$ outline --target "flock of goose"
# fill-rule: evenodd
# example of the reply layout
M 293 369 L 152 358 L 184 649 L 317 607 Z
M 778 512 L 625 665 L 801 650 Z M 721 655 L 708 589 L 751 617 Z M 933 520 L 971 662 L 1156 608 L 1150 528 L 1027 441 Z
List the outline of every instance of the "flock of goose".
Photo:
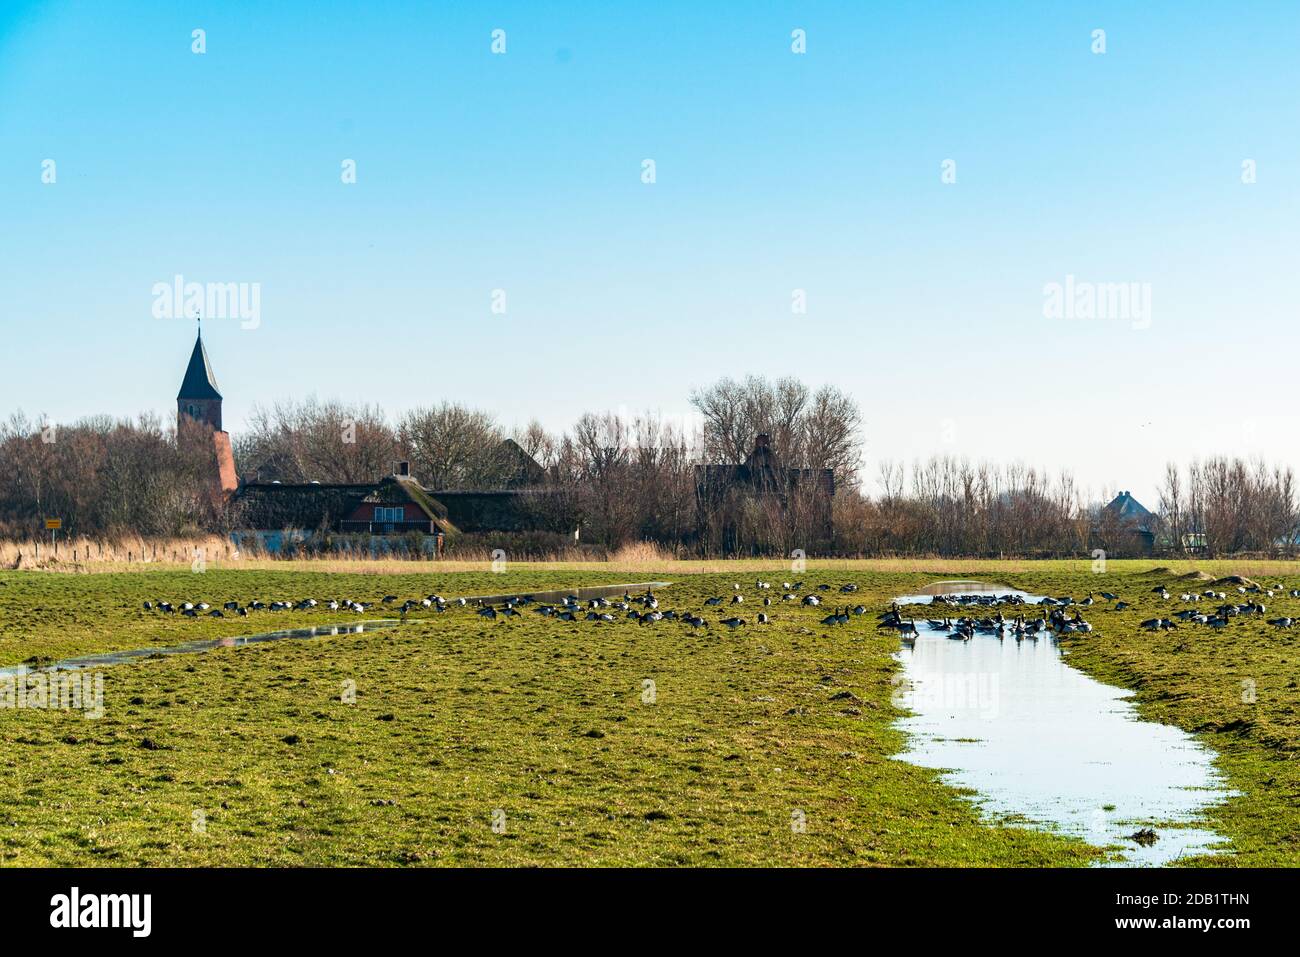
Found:
M 484 603 L 481 599 L 456 598 L 449 600 L 437 594 L 430 594 L 421 599 L 407 599 L 398 606 L 399 596 L 389 595 L 377 601 L 362 602 L 351 599 L 332 599 L 324 602 L 311 597 L 293 601 L 227 601 L 218 608 L 205 601 L 172 604 L 167 601 L 144 601 L 144 610 L 162 614 L 177 614 L 192 618 L 201 616 L 219 618 L 230 616 L 248 617 L 251 612 L 304 611 L 319 608 L 365 613 L 378 605 L 385 609 L 396 608 L 404 619 L 410 611 L 425 610 L 444 612 L 453 607 L 473 606 L 477 615 L 490 620 L 519 616 L 521 608 L 534 605 L 533 613 L 561 621 L 572 622 L 581 620 L 611 622 L 620 616 L 647 625 L 663 621 L 678 621 L 694 628 L 708 627 L 710 623 L 701 615 L 688 611 L 660 610 L 658 597 L 648 587 L 645 593 L 634 596 L 626 590 L 621 600 L 594 598 L 583 602 L 573 593 L 554 603 L 539 603 L 527 595 L 509 597 L 499 604 Z M 747 625 L 749 621 L 735 613 L 746 603 L 740 584 L 735 582 L 731 597 L 715 596 L 704 600 L 705 609 L 726 605 L 733 610 L 731 616 L 718 620 L 717 624 L 733 629 Z M 821 605 L 821 598 L 811 591 L 801 596 L 802 582 L 784 582 L 779 602 L 793 602 L 812 607 Z M 754 587 L 763 596 L 755 601 L 766 609 L 773 605 L 772 584 L 759 578 Z M 851 609 L 841 611 L 837 610 L 821 621 L 827 625 L 847 623 Z M 771 622 L 769 612 L 760 611 L 753 618 L 758 625 Z M 858 585 L 846 584 L 839 589 L 843 595 L 857 591 Z M 865 615 L 868 609 L 860 604 L 851 610 L 853 615 Z M 822 584 L 815 590 L 828 591 L 832 586 Z
M 708 626 L 708 622 L 702 617 L 693 613 L 659 609 L 659 599 L 648 588 L 645 593 L 635 597 L 626 591 L 621 599 L 613 601 L 602 597 L 590 599 L 584 605 L 575 594 L 566 596 L 559 602 L 538 604 L 532 610 L 535 614 L 565 622 L 588 621 L 613 622 L 620 616 L 643 625 L 650 625 L 663 621 L 678 621 L 695 629 Z M 509 597 L 500 608 L 490 605 L 479 607 L 475 613 L 489 620 L 520 615 L 519 607 L 536 603 L 530 596 Z M 718 623 L 733 629 L 746 624 L 746 620 L 733 616 Z M 768 615 L 759 613 L 759 623 L 768 623 Z M 742 600 L 738 594 L 733 603 L 739 604 Z
M 1195 607 L 1181 609 L 1172 613 L 1143 621 L 1139 627 L 1149 631 L 1177 630 L 1179 623 L 1203 625 L 1216 630 L 1224 629 L 1236 618 L 1263 617 L 1268 609 L 1259 599 L 1252 598 L 1240 603 L 1227 601 L 1227 592 L 1208 590 L 1201 592 L 1185 592 L 1180 594 L 1178 600 L 1191 605 L 1201 602 L 1218 602 L 1211 611 L 1203 611 Z M 1281 592 L 1281 586 L 1265 587 L 1253 584 L 1237 586 L 1236 591 L 1242 595 L 1259 595 L 1270 599 Z M 1289 616 L 1279 616 L 1267 620 L 1267 624 L 1282 629 L 1289 629 L 1300 621 Z M 1151 590 L 1163 600 L 1173 599 L 1172 594 L 1161 585 Z M 1300 598 L 1300 589 L 1292 589 L 1288 594 L 1293 598 Z
M 1043 634 L 1061 634 L 1092 631 L 1093 627 L 1076 608 L 1070 616 L 1061 606 L 1052 609 L 1045 615 L 1027 619 L 1022 613 L 1008 619 L 1000 608 L 991 616 L 951 615 L 926 620 L 927 626 L 934 631 L 944 632 L 950 639 L 968 641 L 978 634 L 993 636 L 1001 639 L 1012 635 L 1017 641 L 1036 640 Z M 919 634 L 913 618 L 904 619 L 899 605 L 895 603 L 879 617 L 879 628 L 897 630 L 905 641 L 914 641 Z M 936 598 L 932 605 L 946 606 L 1011 604 L 1024 606 L 1025 600 L 1018 596 L 991 598 L 987 596 L 941 596 L 943 600 Z M 1048 598 L 1038 603 L 1061 604 L 1061 600 Z
M 444 612 L 453 607 L 474 606 L 477 614 L 491 621 L 521 615 L 520 608 L 532 605 L 535 614 L 566 622 L 585 621 L 614 622 L 619 616 L 646 625 L 675 620 L 696 629 L 710 626 L 702 615 L 690 611 L 660 610 L 658 599 L 650 588 L 636 597 L 625 591 L 621 599 L 591 598 L 584 603 L 573 593 L 554 603 L 538 603 L 530 596 L 509 597 L 500 606 L 462 597 L 449 600 L 437 594 L 403 601 L 393 594 L 374 601 L 305 598 L 295 601 L 227 601 L 218 608 L 204 602 L 144 601 L 144 610 L 188 617 L 248 617 L 251 612 L 307 611 L 318 607 L 363 614 L 375 607 L 396 608 L 404 619 L 411 610 Z M 1078 602 L 1070 597 L 1043 597 L 1035 603 L 1046 611 L 1027 616 L 1022 609 L 1009 618 L 1004 612 L 1031 604 L 1021 595 L 992 596 L 985 594 L 943 595 L 934 597 L 929 609 L 943 609 L 942 617 L 925 619 L 929 628 L 955 640 L 970 641 L 976 634 L 1035 641 L 1041 635 L 1093 631 L 1080 609 L 1096 605 L 1099 598 L 1114 604 L 1111 610 L 1122 610 L 1131 606 L 1111 592 L 1090 593 Z M 1242 603 L 1228 602 L 1225 591 L 1182 592 L 1177 598 L 1184 603 L 1217 602 L 1211 611 L 1190 607 L 1141 622 L 1140 627 L 1149 631 L 1172 630 L 1183 624 L 1223 629 L 1235 618 L 1262 617 L 1267 607 L 1254 596 Z M 824 603 L 817 593 L 833 589 L 826 583 L 804 593 L 803 582 L 783 582 L 779 598 L 771 598 L 772 583 L 759 579 L 753 584 L 760 597 L 753 600 L 766 609 L 779 602 L 816 608 Z M 716 624 L 735 630 L 750 623 L 737 613 L 747 603 L 740 584 L 734 583 L 732 595 L 705 598 L 703 612 L 726 605 L 733 613 Z M 905 640 L 915 640 L 918 633 L 915 618 L 906 617 L 896 602 L 878 617 L 879 628 L 897 630 Z M 869 611 L 862 604 L 833 607 L 819 622 L 827 626 L 843 625 Z M 1271 598 L 1281 590 L 1252 584 L 1237 586 L 1239 594 Z M 1273 627 L 1292 628 L 1300 619 L 1283 616 L 1266 620 Z M 1164 601 L 1175 598 L 1163 585 L 1151 590 Z M 771 622 L 768 611 L 758 611 L 753 620 L 760 625 Z M 838 592 L 845 596 L 858 590 L 857 584 L 844 584 Z M 1300 599 L 1300 589 L 1292 589 L 1289 596 Z M 985 614 L 972 614 L 970 609 L 983 609 Z
M 605 598 L 588 599 L 585 608 L 576 595 L 565 596 L 558 604 L 542 604 L 533 610 L 538 614 L 564 621 L 582 620 L 612 622 L 620 614 L 625 618 L 647 625 L 663 621 L 679 621 L 693 628 L 708 627 L 709 623 L 699 614 L 659 609 L 659 600 L 648 588 L 644 595 L 634 596 L 625 591 L 621 600 L 611 601 Z M 802 582 L 782 582 L 783 593 L 775 600 L 768 594 L 754 600 L 766 609 L 777 603 L 796 602 L 805 607 L 816 607 L 822 605 L 822 599 L 811 591 L 801 596 Z M 528 596 L 508 598 L 502 608 L 487 606 L 478 609 L 477 614 L 489 619 L 520 614 L 516 607 L 533 603 Z M 743 606 L 746 600 L 739 583 L 733 583 L 733 592 L 730 597 L 716 595 L 704 599 L 704 609 Z M 845 624 L 849 620 L 850 610 L 846 607 L 843 611 L 837 609 L 820 621 L 825 625 Z M 734 613 L 729 617 L 720 619 L 717 623 L 733 630 L 747 625 L 750 621 Z M 759 579 L 754 584 L 755 590 L 761 593 L 772 591 L 772 583 Z M 761 611 L 754 616 L 755 623 L 761 625 L 771 623 L 769 612 Z M 843 594 L 855 592 L 859 587 L 854 584 L 845 584 L 838 590 Z M 853 615 L 865 615 L 868 609 L 859 604 L 851 610 Z M 816 590 L 828 591 L 833 587 L 822 583 Z M 640 604 L 641 610 L 632 606 Z
M 258 600 L 250 601 L 243 605 L 236 601 L 226 601 L 219 609 L 206 602 L 185 602 L 174 605 L 166 601 L 144 601 L 143 610 L 171 614 L 178 614 L 192 618 L 200 616 L 220 618 L 232 615 L 247 618 L 250 612 L 259 611 L 279 612 L 284 611 L 303 611 L 323 607 L 333 611 L 342 610 L 364 613 L 378 604 L 387 607 L 398 601 L 398 596 L 388 595 L 376 602 L 361 602 L 350 599 L 333 599 L 322 602 L 310 597 L 295 602 L 272 600 L 269 604 Z M 405 601 L 399 608 L 402 615 L 417 608 L 445 611 L 450 603 L 434 593 L 423 599 Z M 451 604 L 462 606 L 468 605 L 468 599 L 458 597 Z
M 1041 635 L 1093 631 L 1093 625 L 1084 618 L 1080 608 L 1098 605 L 1098 598 L 1114 604 L 1110 610 L 1121 611 L 1132 606 L 1111 592 L 1090 593 L 1078 601 L 1068 596 L 1039 598 L 1035 605 L 1050 607 L 1046 614 L 1027 619 L 1023 613 L 1007 618 L 1000 607 L 1028 605 L 1024 596 L 975 594 L 935 596 L 930 606 L 957 612 L 925 620 L 930 629 L 946 633 L 949 638 L 967 641 L 979 634 L 1003 637 L 1010 635 L 1018 640 L 1035 640 Z M 1181 592 L 1176 599 L 1184 603 L 1218 602 L 1212 609 L 1186 608 L 1143 621 L 1138 626 L 1147 631 L 1173 630 L 1181 624 L 1202 625 L 1217 630 L 1227 627 L 1233 620 L 1265 616 L 1268 608 L 1256 597 L 1240 603 L 1229 602 L 1225 591 L 1207 590 L 1200 592 Z M 905 617 L 896 603 L 879 616 L 880 628 L 898 630 L 905 640 L 914 640 L 917 635 L 915 619 Z M 1239 594 L 1270 598 L 1281 593 L 1281 586 L 1267 587 L 1252 583 L 1235 586 Z M 1267 620 L 1267 624 L 1284 630 L 1300 624 L 1300 618 L 1278 616 Z M 997 609 L 994 614 L 980 617 L 959 613 L 969 606 Z M 1155 586 L 1150 592 L 1166 602 L 1176 597 L 1165 586 Z M 1289 596 L 1300 599 L 1300 589 L 1291 589 Z

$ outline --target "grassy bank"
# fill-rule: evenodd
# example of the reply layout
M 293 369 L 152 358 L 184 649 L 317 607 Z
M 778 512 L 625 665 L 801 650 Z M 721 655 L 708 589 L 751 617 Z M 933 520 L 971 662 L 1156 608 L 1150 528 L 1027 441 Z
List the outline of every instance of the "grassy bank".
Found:
M 149 660 L 105 670 L 105 716 L 93 721 L 71 711 L 0 709 L 0 853 L 8 864 L 723 864 L 1064 865 L 1089 863 L 1100 853 L 1078 841 L 1024 828 L 993 826 L 932 772 L 892 759 L 904 746 L 890 699 L 897 638 L 864 617 L 835 631 L 817 624 L 823 612 L 782 605 L 770 626 L 693 633 L 677 624 L 555 622 L 532 615 L 492 624 L 465 610 L 415 615 L 401 629 Z M 859 582 L 858 600 L 873 609 L 933 578 L 988 575 L 1033 591 L 1076 595 L 1107 588 L 1136 603 L 1128 612 L 1092 611 L 1097 631 L 1067 641 L 1071 662 L 1100 677 L 1136 689 L 1143 714 L 1195 731 L 1221 755 L 1220 766 L 1242 796 L 1213 811 L 1212 824 L 1234 842 L 1235 855 L 1202 863 L 1300 863 L 1295 661 L 1291 635 L 1255 622 L 1217 634 L 1190 630 L 1151 636 L 1136 626 L 1154 613 L 1147 564 L 1112 563 L 1106 576 L 1092 576 L 1086 563 L 1057 563 L 934 563 L 922 568 L 872 563 L 809 567 L 806 584 Z M 505 575 L 437 568 L 387 575 L 299 568 L 70 574 L 0 572 L 0 665 L 357 618 L 321 610 L 220 620 L 165 618 L 141 610 L 143 600 L 231 600 L 472 594 L 639 580 L 660 569 L 609 567 L 576 569 L 512 564 Z M 750 586 L 759 564 L 741 563 L 720 572 L 679 567 L 663 606 L 699 608 L 704 597 Z M 1245 678 L 1253 680 L 1254 704 L 1241 701 Z M 1287 566 L 1287 588 L 1300 585 L 1300 570 Z M 1300 615 L 1300 600 L 1276 602 Z

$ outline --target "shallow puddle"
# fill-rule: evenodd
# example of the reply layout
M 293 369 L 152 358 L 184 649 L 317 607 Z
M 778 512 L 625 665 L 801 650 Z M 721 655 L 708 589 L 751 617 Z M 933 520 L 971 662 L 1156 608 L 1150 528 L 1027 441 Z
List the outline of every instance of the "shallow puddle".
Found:
M 1129 699 L 1131 692 L 1099 682 L 1068 665 L 1054 639 L 1044 632 L 1034 640 L 978 634 L 968 641 L 950 639 L 944 630 L 928 627 L 925 608 L 916 608 L 917 637 L 898 652 L 906 680 L 894 700 L 914 713 L 899 724 L 909 735 L 909 749 L 898 758 L 925 767 L 943 769 L 945 782 L 979 792 L 975 800 L 989 815 L 1060 830 L 1099 846 L 1122 845 L 1122 866 L 1160 866 L 1183 856 L 1213 852 L 1225 839 L 1202 827 L 1173 825 L 1196 823 L 1204 809 L 1228 796 L 1210 751 L 1177 727 L 1141 720 Z M 1046 614 L 1034 595 L 984 583 L 944 582 L 943 590 L 898 598 L 899 604 L 929 603 L 933 594 L 1018 595 L 1026 600 L 1025 618 Z M 1159 838 L 1147 847 L 1127 838 L 1145 826 L 1154 828 Z M 992 611 L 975 606 L 943 609 L 951 616 L 985 617 Z M 1093 625 L 1104 628 L 1104 618 L 1093 614 Z M 1016 612 L 1003 606 L 1008 619 Z
M 304 639 L 363 633 L 398 626 L 401 621 L 382 619 L 343 624 L 317 626 L 282 630 L 245 636 L 194 640 L 171 646 L 144 648 L 75 657 L 40 666 L 23 665 L 0 668 L 0 676 L 20 676 L 36 671 L 74 670 L 119 665 L 149 657 L 203 653 L 218 648 L 238 648 L 246 645 L 290 639 Z

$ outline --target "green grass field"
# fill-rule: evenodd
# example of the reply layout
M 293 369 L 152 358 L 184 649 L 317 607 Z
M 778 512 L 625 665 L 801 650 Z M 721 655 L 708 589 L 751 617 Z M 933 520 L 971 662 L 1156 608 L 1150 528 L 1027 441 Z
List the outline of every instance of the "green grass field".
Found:
M 1117 591 L 1134 606 L 1125 612 L 1091 611 L 1096 632 L 1064 639 L 1071 663 L 1101 679 L 1135 689 L 1141 714 L 1191 730 L 1219 754 L 1219 766 L 1238 795 L 1210 812 L 1208 824 L 1233 841 L 1233 853 L 1187 864 L 1293 866 L 1300 863 L 1300 778 L 1296 638 L 1253 619 L 1216 634 L 1204 628 L 1149 635 L 1137 623 L 1171 608 L 1148 591 L 1159 580 L 1176 592 L 1182 567 L 1153 578 L 1149 563 L 1112 563 L 1106 575 L 1093 575 L 1087 562 L 1005 563 L 934 563 L 924 571 L 867 562 L 808 567 L 805 584 L 857 582 L 870 614 L 834 630 L 818 624 L 825 611 L 778 604 L 771 626 L 693 632 L 678 623 L 560 623 L 532 614 L 491 623 L 466 610 L 414 614 L 400 629 L 151 659 L 104 670 L 105 716 L 94 721 L 74 711 L 0 708 L 0 854 L 7 865 L 990 865 L 1087 865 L 1104 853 L 1078 840 L 989 821 L 933 772 L 892 759 L 905 745 L 890 701 L 898 637 L 874 626 L 891 597 L 945 577 L 982 577 L 1042 594 Z M 192 620 L 143 612 L 142 601 L 285 599 L 478 594 L 664 578 L 675 584 L 661 593 L 662 606 L 699 610 L 703 599 L 740 583 L 752 601 L 757 563 L 720 571 L 512 566 L 509 573 L 416 571 L 381 575 L 305 570 L 172 570 L 86 574 L 0 571 L 0 665 L 40 663 L 73 655 L 375 617 L 323 610 Z M 1300 588 L 1300 567 L 1280 565 L 1260 579 Z M 1269 608 L 1300 617 L 1300 600 L 1281 595 Z M 777 584 L 793 576 L 778 565 L 761 575 Z M 1253 682 L 1254 702 L 1242 700 L 1246 680 Z

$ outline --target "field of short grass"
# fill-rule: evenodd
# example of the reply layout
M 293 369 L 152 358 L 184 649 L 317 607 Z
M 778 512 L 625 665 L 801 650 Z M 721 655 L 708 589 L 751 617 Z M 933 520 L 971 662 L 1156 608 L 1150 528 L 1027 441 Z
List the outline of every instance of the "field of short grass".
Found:
M 492 623 L 465 609 L 414 614 L 399 629 L 151 659 L 104 670 L 105 715 L 95 721 L 71 711 L 0 708 L 0 859 L 8 865 L 995 865 L 1074 865 L 1094 862 L 1102 852 L 1077 840 L 989 822 L 933 772 L 892 759 L 905 746 L 890 699 L 898 637 L 875 628 L 874 614 L 893 597 L 941 577 L 984 577 L 1045 594 L 1119 591 L 1134 608 L 1089 613 L 1098 630 L 1066 640 L 1071 661 L 1098 677 L 1136 689 L 1142 714 L 1196 731 L 1217 752 L 1229 784 L 1243 793 L 1212 813 L 1211 825 L 1232 840 L 1236 853 L 1197 864 L 1300 864 L 1299 665 L 1293 635 L 1253 621 L 1220 633 L 1190 630 L 1152 635 L 1137 628 L 1161 603 L 1148 589 L 1185 571 L 1148 575 L 1152 563 L 1112 563 L 1106 576 L 1092 575 L 1088 563 L 933 563 L 922 569 L 878 563 L 809 564 L 804 585 L 855 583 L 871 614 L 838 628 L 822 627 L 820 610 L 777 605 L 770 625 L 693 632 L 679 623 L 562 623 L 531 614 Z M 752 603 L 755 574 L 779 583 L 793 577 L 785 566 L 744 562 L 724 569 L 512 566 L 505 575 L 425 565 L 382 575 L 292 567 L 68 574 L 0 571 L 0 665 L 339 621 L 386 616 L 317 611 L 192 620 L 145 612 L 143 600 L 251 600 L 455 596 L 667 578 L 661 606 L 695 610 L 739 582 Z M 1244 572 L 1300 588 L 1300 566 Z M 1282 597 L 1269 603 L 1300 617 L 1300 600 Z M 1253 681 L 1254 703 L 1242 701 L 1245 679 Z

